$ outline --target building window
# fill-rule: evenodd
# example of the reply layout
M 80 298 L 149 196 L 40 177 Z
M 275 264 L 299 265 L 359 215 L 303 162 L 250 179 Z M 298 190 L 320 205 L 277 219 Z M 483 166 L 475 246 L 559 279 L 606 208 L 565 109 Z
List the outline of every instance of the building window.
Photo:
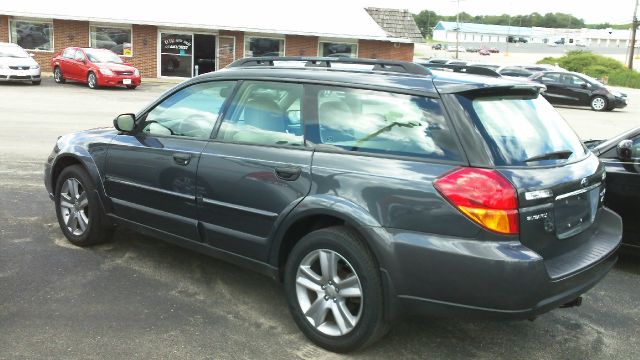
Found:
M 53 22 L 25 20 L 11 20 L 10 22 L 10 28 L 11 42 L 17 44 L 25 49 L 47 51 L 53 51 Z
M 90 28 L 90 47 L 110 50 L 119 55 L 128 56 L 132 56 L 132 31 L 130 27 L 95 26 L 91 25 Z
M 284 39 L 273 38 L 253 37 L 247 37 L 245 40 L 245 57 L 277 56 L 284 56 Z
M 357 53 L 358 45 L 355 43 L 346 43 L 324 42 L 320 42 L 320 56 L 327 57 L 346 57 L 353 58 L 357 57 Z

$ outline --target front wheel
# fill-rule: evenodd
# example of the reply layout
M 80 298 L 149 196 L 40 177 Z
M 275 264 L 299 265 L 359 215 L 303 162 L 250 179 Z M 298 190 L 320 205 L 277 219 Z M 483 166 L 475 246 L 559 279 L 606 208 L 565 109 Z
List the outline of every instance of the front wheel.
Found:
M 593 111 L 603 111 L 607 110 L 608 106 L 608 102 L 606 98 L 602 96 L 596 96 L 591 99 L 590 105 Z
M 107 241 L 111 233 L 111 228 L 102 210 L 97 193 L 88 173 L 80 165 L 72 165 L 62 170 L 57 181 L 55 191 L 55 198 L 56 213 L 62 232 L 71 243 L 78 246 L 89 246 Z
M 98 87 L 96 74 L 90 71 L 87 77 L 87 83 L 90 89 L 97 89 Z
M 294 247 L 287 261 L 284 282 L 286 295 L 291 313 L 300 330 L 312 341 L 319 346 L 334 352 L 348 352 L 368 346 L 386 333 L 388 325 L 383 316 L 383 294 L 380 273 L 373 256 L 363 243 L 358 234 L 347 227 L 339 226 L 313 231 L 302 238 Z

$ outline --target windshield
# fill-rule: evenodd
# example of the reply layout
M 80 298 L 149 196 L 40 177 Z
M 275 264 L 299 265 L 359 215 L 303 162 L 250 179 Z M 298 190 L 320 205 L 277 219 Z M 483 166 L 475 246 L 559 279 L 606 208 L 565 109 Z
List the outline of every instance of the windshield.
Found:
M 29 54 L 21 48 L 16 46 L 0 46 L 0 57 L 24 58 L 30 57 L 29 56 Z
M 552 106 L 541 96 L 535 98 L 519 96 L 480 97 L 470 98 L 459 96 L 463 105 L 469 111 L 476 126 L 487 142 L 491 151 L 497 166 L 534 166 L 558 164 L 572 161 L 583 158 L 586 154 L 586 149 L 572 129 Z M 564 153 L 566 156 L 547 156 L 555 153 Z M 541 160 L 532 161 L 537 158 Z
M 94 63 L 123 63 L 122 59 L 112 52 L 107 50 L 84 49 L 89 60 Z

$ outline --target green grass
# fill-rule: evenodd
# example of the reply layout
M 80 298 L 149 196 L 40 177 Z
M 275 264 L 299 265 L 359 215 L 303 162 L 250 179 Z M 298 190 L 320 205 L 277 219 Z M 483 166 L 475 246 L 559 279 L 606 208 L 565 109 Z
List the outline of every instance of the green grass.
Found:
M 546 57 L 537 62 L 540 64 L 556 64 L 568 70 L 586 74 L 595 78 L 601 79 L 609 85 L 636 88 L 640 88 L 640 74 L 636 71 L 629 69 L 622 63 L 612 58 L 594 54 L 588 51 L 579 50 L 570 52 L 561 57 Z

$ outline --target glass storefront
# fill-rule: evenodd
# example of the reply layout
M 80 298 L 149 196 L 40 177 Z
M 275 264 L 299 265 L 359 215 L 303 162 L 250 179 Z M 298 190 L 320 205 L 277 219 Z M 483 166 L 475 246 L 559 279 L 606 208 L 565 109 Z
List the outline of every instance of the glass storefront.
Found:
M 161 33 L 160 40 L 161 38 L 160 51 L 161 59 L 160 63 L 161 67 L 161 76 L 186 77 L 191 77 L 193 65 L 193 34 Z
M 19 20 L 10 20 L 10 28 L 11 42 L 17 44 L 25 49 L 34 50 L 53 51 L 53 24 L 50 22 Z
M 344 57 L 353 58 L 357 57 L 357 44 L 353 43 L 339 43 L 325 42 L 321 42 L 320 45 L 321 56 L 326 57 Z

